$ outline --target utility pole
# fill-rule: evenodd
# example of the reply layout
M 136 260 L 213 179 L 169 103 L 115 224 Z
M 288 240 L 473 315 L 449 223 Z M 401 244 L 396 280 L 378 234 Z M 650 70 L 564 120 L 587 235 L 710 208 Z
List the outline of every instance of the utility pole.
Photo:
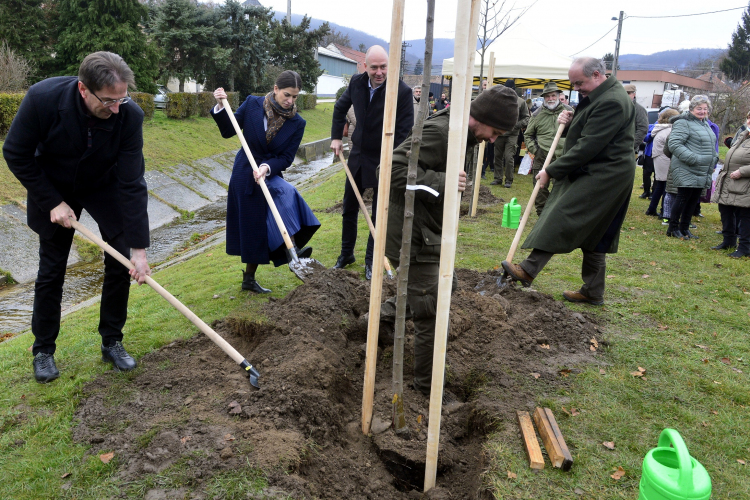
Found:
M 286 18 L 287 22 L 291 25 L 291 0 L 287 0 L 287 14 Z
M 613 63 L 612 75 L 613 79 L 617 77 L 617 72 L 619 53 L 620 48 L 621 34 L 624 12 L 620 10 L 619 17 L 618 29 L 616 41 L 616 46 Z M 613 16 L 612 20 L 616 20 Z
M 411 47 L 412 45 L 407 43 L 405 40 L 403 43 L 402 41 L 401 54 L 401 59 L 399 75 L 399 79 L 402 80 L 405 72 L 406 63 L 405 62 L 406 47 Z

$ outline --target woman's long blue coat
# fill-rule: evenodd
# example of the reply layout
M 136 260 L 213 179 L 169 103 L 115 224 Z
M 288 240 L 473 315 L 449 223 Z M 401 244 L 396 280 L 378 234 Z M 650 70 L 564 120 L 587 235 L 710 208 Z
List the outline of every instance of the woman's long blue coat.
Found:
M 268 206 L 261 189 L 255 182 L 251 165 L 242 147 L 236 156 L 228 191 L 226 241 L 227 254 L 240 255 L 243 263 L 266 264 L 272 259 L 268 247 L 268 237 L 266 221 Z M 306 123 L 304 119 L 298 114 L 286 121 L 272 141 L 267 144 L 264 123 L 263 97 L 249 96 L 234 114 L 257 165 L 264 163 L 270 166 L 270 176 L 278 176 L 283 178 L 282 172 L 290 166 L 300 145 Z M 211 112 L 224 138 L 230 138 L 237 135 L 224 108 L 217 113 Z

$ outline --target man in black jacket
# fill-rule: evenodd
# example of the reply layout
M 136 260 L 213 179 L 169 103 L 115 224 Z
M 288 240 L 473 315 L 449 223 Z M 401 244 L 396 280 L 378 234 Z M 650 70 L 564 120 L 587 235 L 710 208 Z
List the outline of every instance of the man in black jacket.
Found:
M 27 220 L 30 228 L 40 235 L 40 264 L 35 289 L 32 323 L 35 378 L 40 382 L 48 382 L 60 376 L 53 357 L 60 328 L 62 292 L 68 257 L 74 234 L 70 219 L 78 220 L 84 208 L 97 223 L 103 239 L 116 250 L 127 256 L 132 248 L 132 262 L 136 268 L 130 271 L 106 254 L 100 313 L 99 332 L 102 338 L 102 358 L 119 370 L 127 371 L 136 368 L 136 362 L 122 346 L 131 276 L 142 284 L 150 273 L 145 250 L 149 245 L 149 232 L 142 131 L 143 111 L 129 98 L 128 87 L 134 87 L 134 74 L 119 55 L 108 52 L 96 52 L 87 56 L 81 64 L 78 77 L 54 77 L 33 85 L 26 95 L 11 126 L 3 147 L 3 153 L 9 168 L 27 190 Z
M 331 134 L 331 148 L 336 156 L 341 152 L 343 131 L 347 111 L 353 104 L 357 125 L 352 141 L 353 145 L 348 161 L 348 165 L 360 193 L 368 188 L 373 188 L 372 219 L 375 224 L 378 189 L 378 183 L 375 172 L 380 160 L 383 126 L 388 55 L 384 48 L 376 45 L 369 48 L 366 55 L 366 72 L 353 76 L 347 89 L 337 101 L 334 107 Z M 351 185 L 347 178 L 343 201 L 342 243 L 341 252 L 333 268 L 343 268 L 355 262 L 354 249 L 357 236 L 357 225 L 359 205 Z M 398 87 L 394 148 L 401 144 L 412 128 L 414 121 L 411 88 L 400 80 Z M 373 238 L 369 235 L 365 259 L 365 274 L 367 279 L 372 278 Z

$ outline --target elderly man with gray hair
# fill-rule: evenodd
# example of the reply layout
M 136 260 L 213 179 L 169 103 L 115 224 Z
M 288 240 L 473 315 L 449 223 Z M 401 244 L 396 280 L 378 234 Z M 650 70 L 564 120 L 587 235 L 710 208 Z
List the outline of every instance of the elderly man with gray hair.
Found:
M 635 158 L 633 154 L 633 142 L 635 110 L 622 85 L 614 78 L 608 78 L 602 60 L 591 58 L 574 59 L 569 71 L 569 79 L 582 98 L 575 112 L 563 111 L 558 117 L 558 123 L 567 126 L 563 154 L 535 177 L 544 186 L 554 177 L 555 185 L 537 223 L 523 244 L 523 248 L 532 248 L 532 252 L 520 265 L 503 261 L 502 266 L 509 277 L 528 287 L 555 253 L 568 253 L 580 247 L 583 254 L 582 269 L 583 286 L 577 291 L 563 291 L 563 298 L 569 301 L 599 305 L 603 304 L 606 270 L 605 254 L 617 252 L 620 230 L 627 210 L 635 173 Z

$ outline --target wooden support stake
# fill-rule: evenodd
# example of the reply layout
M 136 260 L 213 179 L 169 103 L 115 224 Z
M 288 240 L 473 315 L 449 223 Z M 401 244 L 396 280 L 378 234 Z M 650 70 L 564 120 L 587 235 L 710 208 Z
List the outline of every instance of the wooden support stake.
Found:
M 399 74 L 401 55 L 401 34 L 403 29 L 405 0 L 394 0 L 390 44 L 390 49 L 386 87 L 386 100 L 384 108 L 383 133 L 380 162 L 380 170 L 378 194 L 376 233 L 374 240 L 374 250 L 368 328 L 362 408 L 362 430 L 364 434 L 369 434 L 372 418 L 381 304 L 383 264 L 385 257 L 385 246 L 391 178 L 391 166 L 395 137 L 395 124 L 398 98 Z
M 556 420 L 550 408 L 544 408 L 545 413 L 562 452 L 564 459 L 561 468 L 564 471 L 569 471 L 571 468 L 573 463 L 573 459 L 556 421 Z
M 479 151 L 479 156 L 477 163 L 473 181 L 473 197 L 470 216 L 474 217 L 476 216 L 481 180 L 481 170 L 483 163 L 484 155 L 486 146 L 487 147 L 493 148 L 495 144 L 484 141 L 480 144 Z M 494 84 L 494 75 L 495 61 L 494 52 L 490 52 L 490 63 L 488 75 L 488 91 Z
M 524 411 L 517 411 L 517 415 L 523 438 L 525 447 L 530 463 L 530 468 L 540 470 L 544 468 L 544 459 L 539 445 L 536 436 L 532 422 L 528 412 Z
M 544 410 L 537 406 L 534 412 L 534 422 L 535 422 L 548 456 L 553 467 L 559 468 L 563 465 L 564 457 L 560 447 L 552 429 L 550 423 Z
M 435 486 L 436 479 L 445 367 L 445 360 L 456 247 L 460 201 L 458 186 L 459 169 L 463 169 L 465 155 L 471 87 L 469 83 L 472 72 L 467 75 L 468 59 L 473 63 L 479 18 L 479 0 L 458 0 L 457 10 L 454 55 L 455 59 L 453 80 L 455 89 L 450 114 L 445 180 L 440 263 L 439 270 L 433 361 L 429 413 L 424 490 L 429 490 Z

